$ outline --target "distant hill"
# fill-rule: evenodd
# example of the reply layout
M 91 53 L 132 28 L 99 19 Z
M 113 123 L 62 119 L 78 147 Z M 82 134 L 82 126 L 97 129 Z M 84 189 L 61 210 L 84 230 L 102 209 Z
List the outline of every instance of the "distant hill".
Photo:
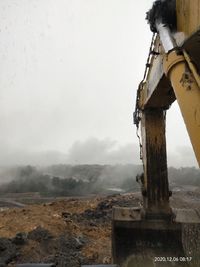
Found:
M 133 165 L 129 164 L 123 165 L 62 165 L 54 165 L 46 167 L 38 168 L 30 165 L 26 166 L 4 169 L 4 172 L 1 172 L 1 179 L 3 182 L 0 187 L 0 193 L 15 193 L 38 192 L 42 195 L 49 196 L 67 196 L 103 193 L 109 194 L 113 193 L 137 191 L 140 190 L 140 186 L 136 182 L 136 175 L 142 173 L 142 165 Z M 183 185 L 200 186 L 200 173 L 199 169 L 193 168 L 182 168 L 178 169 L 174 168 L 169 168 L 169 179 L 171 187 Z M 7 176 L 9 182 L 5 182 Z

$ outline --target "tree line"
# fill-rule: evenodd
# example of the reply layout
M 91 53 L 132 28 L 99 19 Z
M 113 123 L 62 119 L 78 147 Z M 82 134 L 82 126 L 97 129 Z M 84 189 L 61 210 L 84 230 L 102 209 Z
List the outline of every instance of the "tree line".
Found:
M 0 185 L 0 194 L 9 193 L 15 193 L 38 192 L 43 196 L 77 196 L 89 194 L 105 193 L 124 192 L 138 191 L 140 188 L 135 179 L 136 175 L 142 172 L 142 166 L 129 164 L 127 165 L 80 165 L 75 166 L 69 165 L 57 165 L 44 168 L 38 168 L 31 166 L 16 167 L 15 171 L 12 170 L 12 181 Z M 169 168 L 168 173 L 171 186 L 189 185 L 200 186 L 200 173 L 199 169 L 193 168 Z

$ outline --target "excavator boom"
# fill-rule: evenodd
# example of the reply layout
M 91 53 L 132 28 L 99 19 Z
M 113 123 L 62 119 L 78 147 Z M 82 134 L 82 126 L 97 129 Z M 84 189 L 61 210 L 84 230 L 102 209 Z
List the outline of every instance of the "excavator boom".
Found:
M 166 113 L 173 102 L 177 100 L 198 162 L 200 166 L 200 59 L 200 5 L 194 5 L 199 0 L 156 0 L 152 8 L 147 14 L 147 19 L 154 34 L 145 76 L 138 89 L 134 119 L 136 126 L 141 129 L 142 149 L 142 156 L 144 172 L 140 177 L 141 190 L 143 199 L 143 208 L 114 208 L 113 213 L 113 254 L 114 262 L 124 267 L 147 266 L 190 266 L 195 267 L 200 266 L 200 245 L 191 248 L 191 240 L 195 240 L 200 224 L 200 215 L 194 210 L 173 209 L 170 205 L 170 200 L 171 193 L 169 189 L 167 165 L 165 128 Z M 189 262 L 188 257 L 192 258 Z M 183 263 L 182 259 L 186 259 Z

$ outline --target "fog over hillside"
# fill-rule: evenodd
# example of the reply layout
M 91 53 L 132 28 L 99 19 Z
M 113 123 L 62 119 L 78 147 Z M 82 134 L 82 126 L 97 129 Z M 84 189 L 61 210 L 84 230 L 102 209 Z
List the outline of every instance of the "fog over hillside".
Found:
M 134 165 L 128 164 L 124 165 L 120 164 L 116 165 L 100 165 L 96 164 L 92 165 L 70 165 L 63 164 L 59 165 L 55 165 L 44 167 L 25 166 L 9 168 L 0 171 L 0 194 L 3 195 L 9 193 L 19 193 L 36 192 L 44 196 L 73 196 L 93 194 L 111 194 L 116 193 L 140 191 L 140 186 L 136 181 L 136 176 L 142 173 L 142 165 Z M 200 171 L 196 168 L 181 168 L 179 169 L 170 167 L 169 170 L 169 178 L 170 188 L 172 189 L 177 187 L 192 186 L 199 190 L 200 184 Z
M 105 139 L 89 138 L 84 141 L 77 141 L 73 143 L 71 147 L 68 151 L 68 153 L 64 153 L 57 151 L 50 151 L 30 150 L 26 148 L 20 150 L 4 149 L 1 144 L 0 166 L 26 165 L 36 165 L 43 166 L 59 164 L 73 164 L 71 165 L 83 164 L 142 164 L 139 155 L 139 143 L 128 143 L 125 145 L 119 145 L 117 142 L 110 139 Z M 197 166 L 196 160 L 193 152 L 191 147 L 176 147 L 174 151 L 168 150 L 168 165 L 175 167 L 188 167 Z

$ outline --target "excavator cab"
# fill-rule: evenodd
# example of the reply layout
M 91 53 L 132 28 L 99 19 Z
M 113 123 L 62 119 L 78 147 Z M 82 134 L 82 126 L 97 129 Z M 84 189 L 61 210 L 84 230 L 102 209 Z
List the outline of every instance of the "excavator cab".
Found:
M 198 162 L 200 164 L 200 75 L 199 67 L 200 44 L 200 9 L 199 0 L 156 0 L 152 8 L 147 14 L 147 19 L 153 34 L 149 55 L 143 80 L 140 84 L 137 92 L 136 107 L 134 115 L 134 122 L 141 131 L 141 151 L 144 173 L 140 178 L 142 199 L 142 207 L 123 208 L 117 207 L 113 208 L 112 229 L 112 240 L 113 262 L 123 267 L 188 266 L 196 267 L 200 265 L 200 217 L 197 210 L 191 209 L 175 209 L 170 206 L 170 199 L 171 193 L 169 189 L 166 148 L 165 126 L 166 112 L 174 101 L 177 100 Z

